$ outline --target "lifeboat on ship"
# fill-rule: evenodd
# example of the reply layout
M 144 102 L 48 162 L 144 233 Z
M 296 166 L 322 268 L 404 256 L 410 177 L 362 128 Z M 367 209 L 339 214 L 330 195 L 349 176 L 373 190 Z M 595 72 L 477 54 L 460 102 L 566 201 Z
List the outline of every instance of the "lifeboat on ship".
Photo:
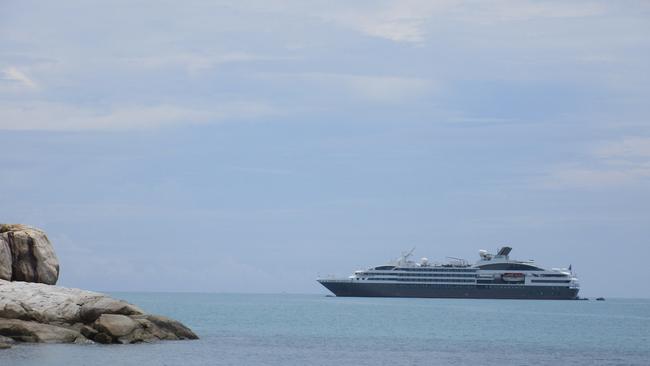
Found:
M 501 279 L 505 282 L 523 282 L 525 279 L 525 274 L 521 273 L 506 273 L 502 274 Z

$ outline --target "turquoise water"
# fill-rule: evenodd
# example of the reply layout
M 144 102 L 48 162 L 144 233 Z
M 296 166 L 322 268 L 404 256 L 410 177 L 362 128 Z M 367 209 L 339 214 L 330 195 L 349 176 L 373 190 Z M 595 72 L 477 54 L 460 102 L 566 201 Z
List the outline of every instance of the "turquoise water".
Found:
M 150 312 L 163 314 L 181 320 L 199 334 L 201 340 L 132 345 L 20 345 L 0 353 L 0 365 L 88 365 L 103 364 L 126 365 L 457 365 L 650 365 L 650 300 L 610 299 L 604 302 L 588 301 L 565 301 L 339 298 L 316 295 L 276 295 L 120 293 L 114 295 L 136 304 Z

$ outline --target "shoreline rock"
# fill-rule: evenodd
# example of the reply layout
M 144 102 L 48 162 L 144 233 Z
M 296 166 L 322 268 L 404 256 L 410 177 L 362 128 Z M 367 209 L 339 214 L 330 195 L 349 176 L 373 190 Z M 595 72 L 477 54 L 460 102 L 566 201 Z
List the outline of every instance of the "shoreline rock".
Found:
M 169 340 L 198 339 L 198 336 L 180 322 L 161 316 L 147 314 L 137 307 L 122 300 L 115 299 L 100 293 L 50 285 L 22 282 L 12 282 L 0 280 L 0 336 L 7 337 L 19 342 L 54 343 L 118 343 L 123 344 Z
M 198 336 L 180 322 L 165 317 L 148 314 L 136 306 L 100 293 L 78 289 L 55 286 L 59 275 L 59 262 L 52 245 L 43 230 L 20 224 L 0 224 L 0 349 L 10 348 L 16 342 L 59 343 L 119 343 L 123 344 L 164 340 L 198 339 Z

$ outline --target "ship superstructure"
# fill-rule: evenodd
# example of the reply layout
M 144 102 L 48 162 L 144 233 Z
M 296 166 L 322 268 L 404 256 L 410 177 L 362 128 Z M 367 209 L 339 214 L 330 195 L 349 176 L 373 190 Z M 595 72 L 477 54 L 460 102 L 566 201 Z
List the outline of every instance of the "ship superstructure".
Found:
M 579 291 L 579 282 L 571 269 L 546 269 L 536 265 L 534 261 L 510 260 L 511 247 L 502 247 L 495 255 L 483 250 L 479 251 L 480 258 L 473 266 L 463 259 L 453 258 L 445 264 L 430 263 L 426 257 L 417 262 L 409 260 L 413 250 L 404 254 L 389 264 L 356 271 L 346 279 L 321 278 L 317 281 L 338 296 L 389 297 L 471 298 L 545 299 L 576 299 Z

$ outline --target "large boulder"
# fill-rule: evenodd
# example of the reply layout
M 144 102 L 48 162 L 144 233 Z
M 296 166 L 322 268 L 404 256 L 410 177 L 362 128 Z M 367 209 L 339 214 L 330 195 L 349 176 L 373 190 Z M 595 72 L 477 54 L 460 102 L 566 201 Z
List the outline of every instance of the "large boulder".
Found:
M 92 322 L 99 318 L 103 314 L 139 315 L 144 313 L 140 308 L 121 300 L 117 300 L 106 296 L 99 296 L 101 297 L 96 297 L 83 302 L 79 310 L 79 315 L 82 321 L 88 323 Z
M 0 335 L 8 337 L 20 342 L 47 342 L 80 343 L 94 341 L 100 343 L 133 343 L 163 340 L 197 339 L 197 335 L 178 321 L 161 316 L 146 314 L 139 308 L 122 300 L 115 299 L 100 293 L 35 283 L 0 281 Z
M 92 326 L 97 333 L 93 335 L 91 330 L 84 329 L 85 332 L 92 335 L 92 339 L 99 343 L 119 343 L 126 344 L 130 343 L 149 342 L 157 340 L 172 340 L 195 339 L 199 338 L 191 330 L 179 322 L 165 317 L 154 315 L 134 315 L 130 316 L 110 314 L 102 314 L 95 322 Z
M 190 329 L 178 321 L 159 315 L 142 315 L 132 317 L 137 320 L 143 319 L 152 323 L 161 332 L 165 334 L 161 339 L 196 339 L 198 338 L 194 332 Z
M 0 224 L 0 279 L 15 281 L 38 282 L 52 285 L 56 284 L 59 274 L 59 262 L 52 245 L 44 232 L 38 229 L 29 226 L 18 224 Z
M 16 319 L 8 319 L 0 318 L 0 335 L 14 339 L 15 341 L 24 342 L 53 343 L 85 343 L 90 342 L 78 331 L 65 327 L 56 325 L 46 324 Z
M 19 282 L 11 282 L 0 280 L 0 317 L 27 320 L 50 323 L 92 323 L 102 314 L 140 315 L 144 313 L 141 309 L 124 301 L 112 298 L 97 292 L 35 283 Z
M 103 314 L 95 321 L 94 328 L 99 332 L 103 332 L 117 338 L 131 334 L 139 325 L 139 323 L 125 315 L 117 314 Z
M 24 225 L 14 224 L 0 224 L 0 349 L 9 348 L 13 342 L 70 343 L 132 343 L 162 340 L 197 339 L 196 334 L 179 322 L 165 317 L 147 314 L 136 306 L 100 293 L 70 288 L 55 286 L 59 273 L 59 263 L 52 246 L 44 232 L 38 229 Z

